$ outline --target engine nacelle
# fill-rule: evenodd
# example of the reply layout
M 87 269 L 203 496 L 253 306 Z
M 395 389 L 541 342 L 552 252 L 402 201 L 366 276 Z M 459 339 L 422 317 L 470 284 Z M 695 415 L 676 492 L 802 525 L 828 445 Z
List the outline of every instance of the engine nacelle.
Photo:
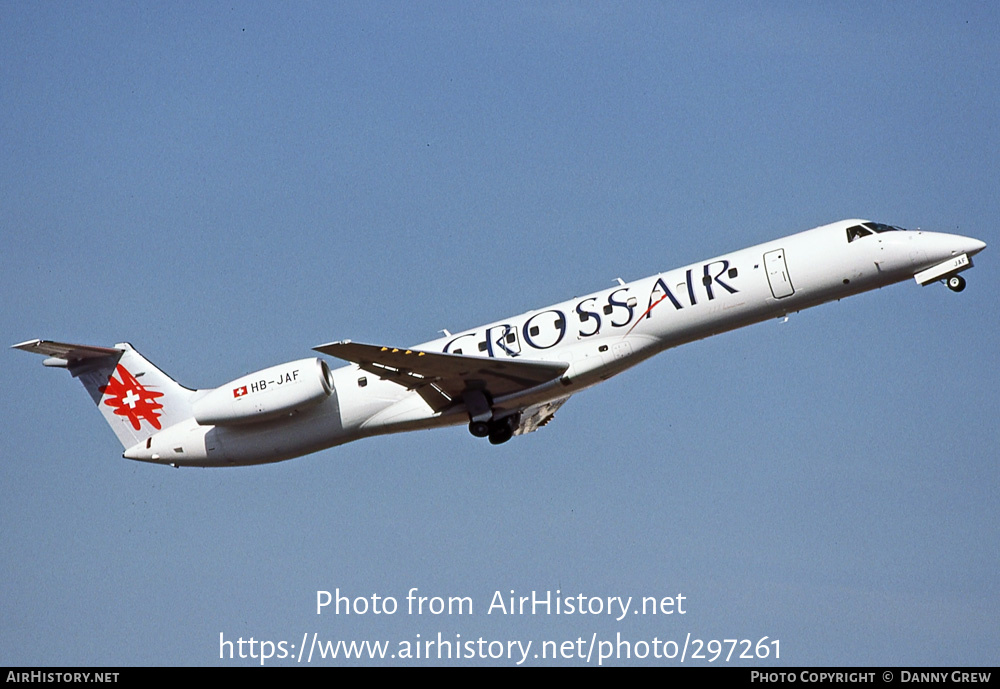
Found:
M 318 358 L 309 358 L 272 367 L 242 377 L 209 392 L 193 403 L 194 418 L 200 425 L 227 425 L 251 423 L 273 419 L 317 404 L 330 395 L 334 388 L 332 375 L 327 364 Z

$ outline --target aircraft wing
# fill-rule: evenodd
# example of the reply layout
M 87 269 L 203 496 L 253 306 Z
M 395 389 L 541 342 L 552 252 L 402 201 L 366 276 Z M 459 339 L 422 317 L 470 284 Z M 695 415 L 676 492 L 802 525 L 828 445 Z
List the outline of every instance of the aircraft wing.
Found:
M 314 347 L 316 351 L 355 363 L 361 368 L 380 377 L 418 391 L 435 410 L 442 410 L 471 389 L 482 390 L 494 398 L 528 389 L 558 378 L 568 367 L 569 363 L 515 360 L 442 353 L 355 343 L 348 340 Z

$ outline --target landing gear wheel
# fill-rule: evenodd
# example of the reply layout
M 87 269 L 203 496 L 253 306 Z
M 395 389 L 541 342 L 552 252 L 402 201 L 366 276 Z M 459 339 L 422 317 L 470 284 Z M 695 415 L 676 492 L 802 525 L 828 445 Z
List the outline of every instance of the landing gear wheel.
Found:
M 514 417 L 506 417 L 506 418 L 493 422 L 489 432 L 489 439 L 490 443 L 496 445 L 504 443 L 511 439 L 516 426 Z
M 957 293 L 962 291 L 965 289 L 966 283 L 965 279 L 957 274 L 948 278 L 946 282 L 948 288 Z
M 476 437 L 487 437 L 490 433 L 490 425 L 485 422 L 478 422 L 474 421 L 469 423 L 469 430 L 472 435 Z

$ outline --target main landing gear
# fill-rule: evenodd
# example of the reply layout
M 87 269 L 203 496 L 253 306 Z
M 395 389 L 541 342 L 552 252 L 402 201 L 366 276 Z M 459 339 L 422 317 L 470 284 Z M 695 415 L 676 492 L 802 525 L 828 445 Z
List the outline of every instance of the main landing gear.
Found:
M 491 444 L 497 445 L 507 442 L 512 436 L 517 427 L 517 414 L 498 419 L 492 419 L 488 422 L 478 421 L 470 421 L 469 428 L 471 434 L 477 437 L 488 437 Z
M 486 422 L 478 421 L 470 421 L 469 428 L 471 434 L 476 437 L 487 437 L 489 433 L 489 424 Z
M 953 275 L 945 281 L 948 288 L 957 293 L 963 291 L 966 286 L 966 281 L 961 275 Z
M 476 389 L 465 392 L 464 399 L 470 418 L 469 429 L 472 435 L 478 437 L 488 437 L 490 442 L 495 445 L 504 443 L 511 438 L 519 423 L 519 414 L 515 413 L 501 418 L 494 418 L 490 403 L 484 392 Z

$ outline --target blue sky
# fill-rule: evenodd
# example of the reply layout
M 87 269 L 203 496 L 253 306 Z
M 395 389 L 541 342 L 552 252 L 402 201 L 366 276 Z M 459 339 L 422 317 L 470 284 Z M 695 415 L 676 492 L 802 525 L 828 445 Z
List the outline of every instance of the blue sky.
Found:
M 670 351 L 571 400 L 543 430 L 496 448 L 458 428 L 366 440 L 276 465 L 228 470 L 176 470 L 129 462 L 80 385 L 20 351 L 4 353 L 0 453 L 0 663 L 20 665 L 240 664 L 219 658 L 219 635 L 299 643 L 305 632 L 329 639 L 483 638 L 490 640 L 661 639 L 781 639 L 781 665 L 996 665 L 998 644 L 997 398 L 998 158 L 1000 147 L 1000 14 L 993 3 L 587 3 L 47 4 L 11 2 L 0 5 L 0 197 L 2 321 L 8 344 L 36 337 L 103 345 L 127 340 L 186 386 L 210 388 L 341 338 L 405 346 L 635 278 L 847 217 L 972 235 L 987 242 L 963 294 L 905 283 Z M 487 616 L 492 594 L 512 589 L 592 596 L 686 596 L 684 617 Z M 316 616 L 316 591 L 339 588 L 353 596 L 471 596 L 473 616 Z

